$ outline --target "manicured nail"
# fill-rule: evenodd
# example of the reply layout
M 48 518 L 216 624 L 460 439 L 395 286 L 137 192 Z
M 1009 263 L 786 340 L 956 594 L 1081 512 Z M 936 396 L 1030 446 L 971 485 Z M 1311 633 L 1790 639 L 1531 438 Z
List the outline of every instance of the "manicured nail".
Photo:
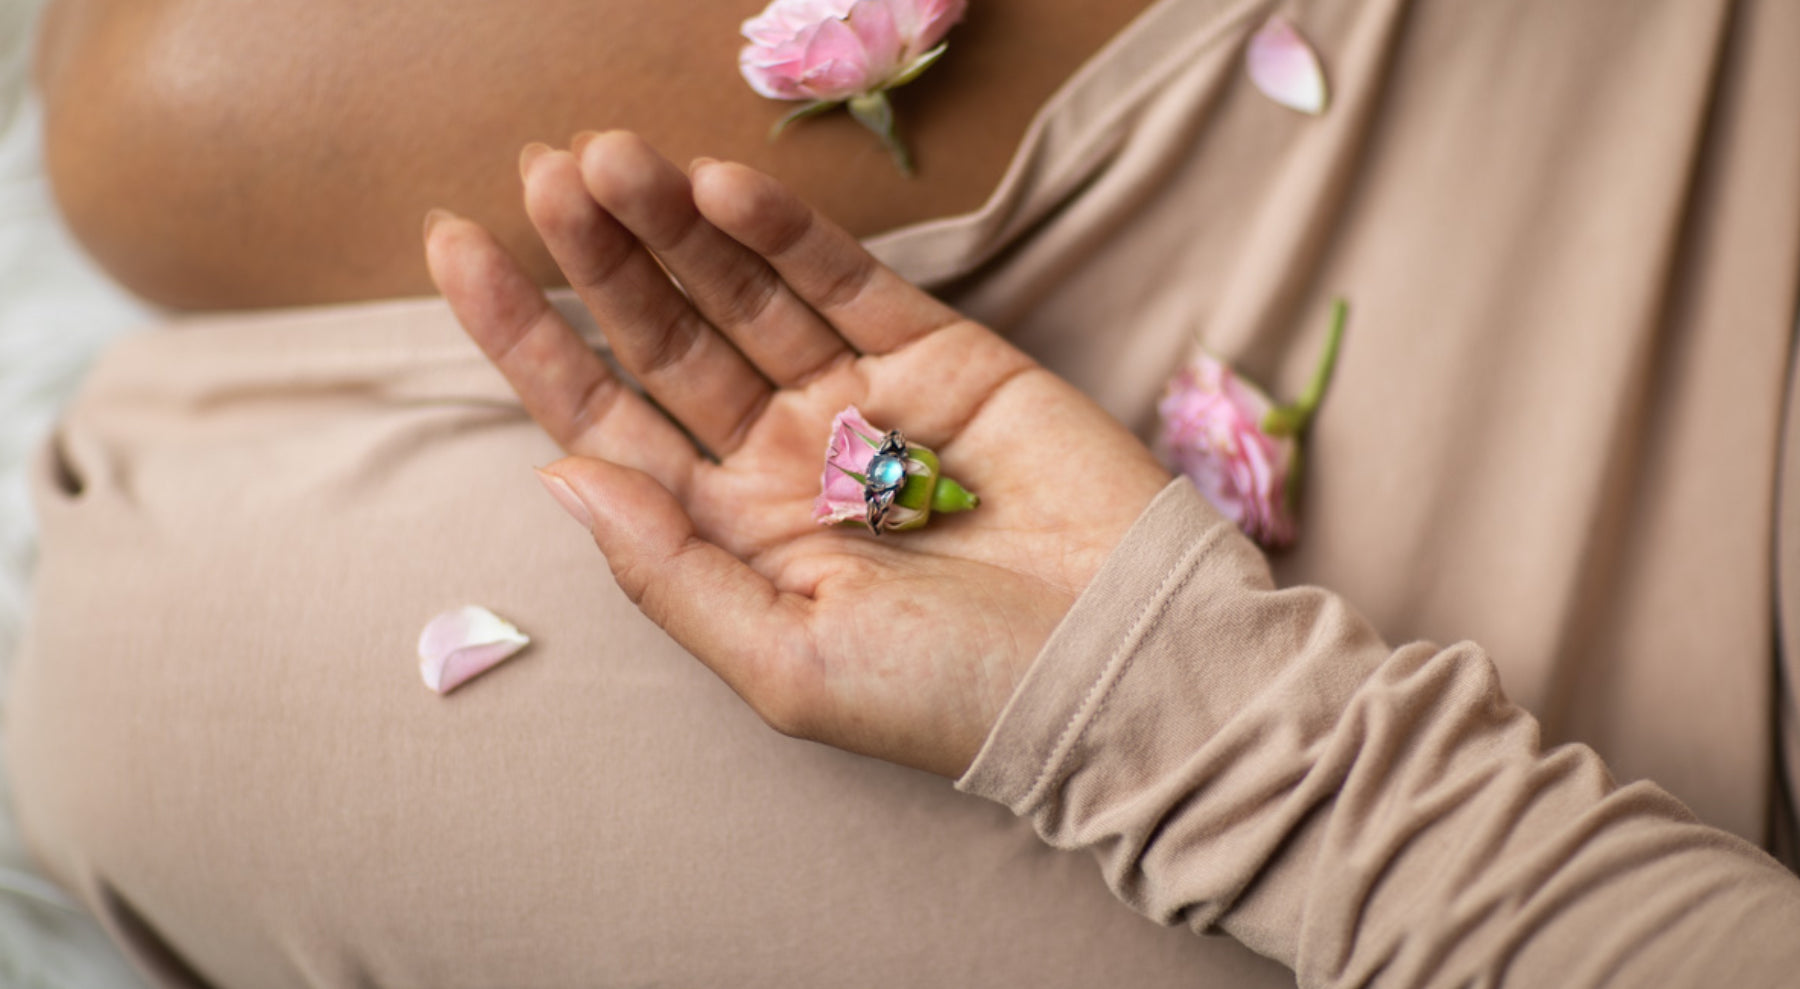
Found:
M 539 468 L 536 472 L 545 487 L 562 508 L 585 528 L 592 530 L 594 524 L 592 517 L 584 503 L 569 484 L 563 478 Z
M 548 145 L 541 142 L 533 142 L 524 146 L 520 153 L 518 164 L 521 177 L 528 178 L 532 164 L 544 154 L 552 150 Z
M 588 130 L 575 134 L 570 140 L 570 149 L 578 162 L 581 158 L 583 151 L 592 141 L 600 136 L 600 132 Z
M 427 241 L 435 227 L 442 222 L 455 218 L 457 215 L 446 209 L 440 208 L 432 208 L 425 216 L 423 226 L 423 236 Z

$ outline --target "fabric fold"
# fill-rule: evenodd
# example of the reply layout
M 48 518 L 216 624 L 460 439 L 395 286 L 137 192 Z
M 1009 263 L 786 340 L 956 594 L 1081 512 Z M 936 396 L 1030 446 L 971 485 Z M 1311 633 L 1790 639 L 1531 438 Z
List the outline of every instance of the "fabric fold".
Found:
M 1116 896 L 1161 923 L 1226 933 L 1297 971 L 1301 985 L 1609 984 L 1712 985 L 1727 971 L 1747 985 L 1773 985 L 1800 966 L 1800 881 L 1751 844 L 1698 823 L 1682 804 L 1650 783 L 1617 786 L 1595 752 L 1581 745 L 1543 749 L 1537 720 L 1505 698 L 1494 663 L 1474 644 L 1388 646 L 1342 599 L 1317 588 L 1276 589 L 1261 555 L 1179 480 L 1147 509 L 1041 654 L 958 788 L 1007 804 L 1055 847 L 1092 851 Z

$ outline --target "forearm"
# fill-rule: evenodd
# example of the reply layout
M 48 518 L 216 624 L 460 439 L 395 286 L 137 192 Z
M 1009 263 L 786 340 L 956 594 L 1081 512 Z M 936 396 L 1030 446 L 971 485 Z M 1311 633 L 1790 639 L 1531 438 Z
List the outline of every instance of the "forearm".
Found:
M 1274 590 L 1259 555 L 1188 490 L 1173 488 L 1161 497 L 1054 638 L 961 786 L 1011 805 L 1055 845 L 1095 850 L 1115 893 L 1158 921 L 1221 929 L 1297 970 L 1302 984 L 1460 985 L 1773 984 L 1800 964 L 1800 881 L 1741 840 L 1700 825 L 1673 798 L 1646 784 L 1616 789 L 1595 753 L 1578 745 L 1540 752 L 1536 720 L 1504 698 L 1491 662 L 1475 645 L 1389 647 L 1338 598 L 1319 589 Z

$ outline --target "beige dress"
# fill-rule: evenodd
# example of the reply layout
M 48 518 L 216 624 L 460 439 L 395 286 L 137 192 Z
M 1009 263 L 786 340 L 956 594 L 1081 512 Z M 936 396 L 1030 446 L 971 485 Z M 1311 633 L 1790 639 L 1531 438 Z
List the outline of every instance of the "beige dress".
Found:
M 961 788 L 905 770 L 777 736 L 625 601 L 588 541 L 543 494 L 527 467 L 556 455 L 436 300 L 202 320 L 125 341 L 105 357 L 38 466 L 43 542 L 36 621 L 10 693 L 7 742 L 23 826 L 43 860 L 161 986 L 1280 986 L 1352 984 L 1780 984 L 1800 947 L 1800 882 L 1754 849 L 1787 835 L 1781 649 L 1800 607 L 1778 608 L 1777 520 L 1800 510 L 1800 490 L 1778 482 L 1800 268 L 1800 4 L 1785 0 L 1323 0 L 1279 4 L 1322 53 L 1335 93 L 1326 116 L 1303 118 L 1260 97 L 1241 71 L 1243 40 L 1276 5 L 1260 0 L 1161 0 L 1048 103 L 987 207 L 877 239 L 883 257 L 1025 347 L 1147 434 L 1160 388 L 1196 337 L 1283 396 L 1306 380 L 1334 295 L 1354 304 L 1339 374 L 1314 431 L 1300 542 L 1273 569 L 1180 485 L 1153 505 L 1035 666 Z M 427 617 L 465 602 L 489 606 L 534 636 L 531 650 L 446 699 L 420 685 L 412 646 Z

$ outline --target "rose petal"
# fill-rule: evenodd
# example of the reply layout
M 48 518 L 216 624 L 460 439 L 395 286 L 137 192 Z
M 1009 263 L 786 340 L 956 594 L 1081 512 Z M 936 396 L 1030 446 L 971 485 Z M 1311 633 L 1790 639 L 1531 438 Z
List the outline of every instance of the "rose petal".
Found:
M 430 620 L 421 633 L 418 645 L 421 675 L 427 687 L 440 694 L 445 694 L 522 650 L 531 641 L 515 627 L 486 609 L 478 606 L 466 606 L 439 615 Z
M 863 493 L 864 484 L 852 475 L 865 473 L 883 434 L 870 425 L 855 406 L 848 406 L 834 417 L 821 476 L 821 493 L 815 502 L 814 519 L 824 525 L 866 517 L 866 504 Z
M 843 19 L 857 0 L 776 0 L 760 14 L 745 21 L 741 27 L 742 34 L 748 39 L 759 44 L 776 45 L 802 31 L 827 19 Z
M 830 102 L 841 101 L 871 90 L 880 82 L 860 39 L 843 20 L 827 20 L 819 24 L 807 45 L 800 82 L 801 88 L 810 98 Z
M 1277 103 L 1308 114 L 1321 114 L 1328 100 L 1325 78 L 1315 53 L 1286 20 L 1272 16 L 1249 41 L 1246 58 L 1249 75 L 1259 90 Z
M 747 45 L 740 53 L 740 73 L 756 93 L 769 99 L 796 100 L 808 98 L 798 83 L 800 59 L 796 58 L 782 62 L 767 49 Z
M 1188 477 L 1205 498 L 1264 547 L 1275 548 L 1291 543 L 1296 529 L 1285 489 L 1297 455 L 1298 441 L 1291 437 L 1271 437 L 1263 432 L 1262 423 L 1273 403 L 1264 392 L 1237 376 L 1223 363 L 1201 349 L 1175 376 L 1158 407 L 1163 427 L 1156 443 L 1168 463 Z
M 909 62 L 936 46 L 954 25 L 961 21 L 966 11 L 966 0 L 898 0 L 894 3 L 895 17 L 903 37 L 910 36 L 905 60 Z
M 880 0 L 860 0 L 851 10 L 845 22 L 860 41 L 865 55 L 867 85 L 872 89 L 896 75 L 901 65 L 901 57 L 906 48 L 906 41 L 897 28 L 893 12 L 888 5 Z

